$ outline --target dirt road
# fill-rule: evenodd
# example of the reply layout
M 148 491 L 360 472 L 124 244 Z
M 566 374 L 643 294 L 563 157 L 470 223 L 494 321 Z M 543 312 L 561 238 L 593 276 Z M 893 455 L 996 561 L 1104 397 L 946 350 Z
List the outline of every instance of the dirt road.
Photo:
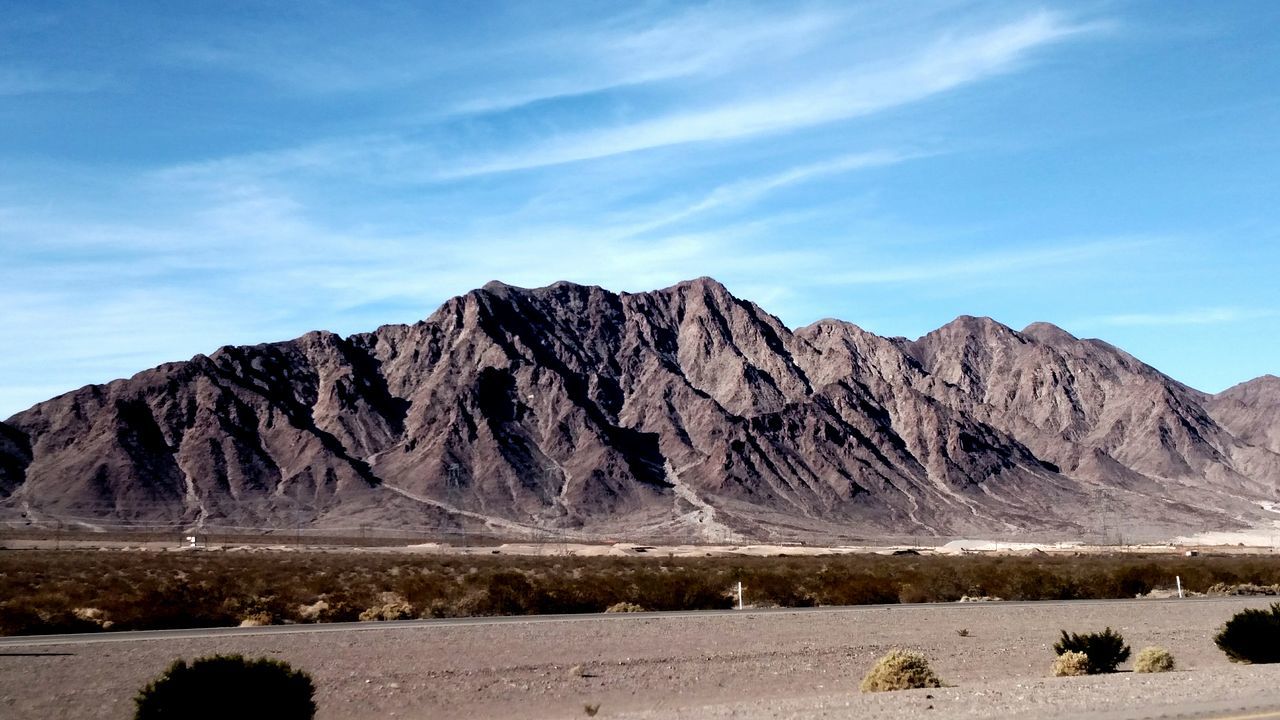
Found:
M 797 611 L 657 614 L 428 622 L 352 627 L 299 626 L 219 633 L 206 631 L 72 639 L 6 639 L 0 642 L 0 718 L 131 718 L 133 693 L 176 658 L 230 652 L 281 658 L 310 672 L 316 680 L 321 720 L 392 718 L 581 718 L 587 706 L 599 706 L 597 717 L 664 718 L 1067 718 L 1245 717 L 1280 708 L 1280 666 L 1234 666 L 1212 644 L 1211 633 L 1238 609 L 1268 605 L 1260 598 L 885 606 Z M 1108 625 L 1122 632 L 1134 649 L 1157 643 L 1176 654 L 1180 672 L 1158 676 L 1131 674 L 1081 678 L 1048 678 L 1052 644 L 1060 629 L 1088 632 Z M 950 688 L 862 696 L 857 683 L 875 658 L 894 646 L 923 650 Z

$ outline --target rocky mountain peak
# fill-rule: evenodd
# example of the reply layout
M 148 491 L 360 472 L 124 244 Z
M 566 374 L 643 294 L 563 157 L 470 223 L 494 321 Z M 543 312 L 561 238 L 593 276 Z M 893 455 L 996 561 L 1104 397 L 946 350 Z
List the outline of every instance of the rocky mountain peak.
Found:
M 0 425 L 0 517 L 172 523 L 190 526 L 309 524 L 345 528 L 357 521 L 442 533 L 466 528 L 526 538 L 546 532 L 697 539 L 1043 532 L 1088 533 L 1104 505 L 1155 533 L 1233 527 L 1257 515 L 1280 479 L 1275 377 L 1261 378 L 1211 398 L 1186 388 L 1113 347 L 1037 322 L 1019 333 L 990 318 L 963 316 L 914 341 L 878 336 L 850 323 L 827 319 L 796 330 L 708 277 L 649 292 L 622 293 L 566 282 L 530 289 L 494 282 L 449 300 L 422 323 L 386 326 L 347 339 L 321 330 L 290 341 L 222 350 L 43 402 Z
M 1068 345 L 1079 342 L 1078 338 L 1060 327 L 1049 322 L 1034 322 L 1025 327 L 1020 334 L 1045 344 L 1059 346 Z

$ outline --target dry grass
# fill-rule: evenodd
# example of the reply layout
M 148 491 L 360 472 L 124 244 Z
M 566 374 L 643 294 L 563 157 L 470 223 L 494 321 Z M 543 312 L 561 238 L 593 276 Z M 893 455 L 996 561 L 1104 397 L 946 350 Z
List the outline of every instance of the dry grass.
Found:
M 0 635 L 238 625 L 247 619 L 277 623 L 354 621 L 362 617 L 427 617 L 598 612 L 622 602 L 653 610 L 731 608 L 733 584 L 743 581 L 749 605 L 791 607 L 958 600 L 963 596 L 996 596 L 1012 600 L 1131 597 L 1157 587 L 1168 587 L 1179 574 L 1188 590 L 1203 591 L 1216 583 L 1272 585 L 1280 582 L 1280 558 L 1219 556 L 1182 557 L 1126 555 L 1065 557 L 961 556 L 856 556 L 749 558 L 617 558 L 474 556 L 413 556 L 343 552 L 155 552 L 19 550 L 0 552 Z M 381 612 L 394 601 L 393 612 Z

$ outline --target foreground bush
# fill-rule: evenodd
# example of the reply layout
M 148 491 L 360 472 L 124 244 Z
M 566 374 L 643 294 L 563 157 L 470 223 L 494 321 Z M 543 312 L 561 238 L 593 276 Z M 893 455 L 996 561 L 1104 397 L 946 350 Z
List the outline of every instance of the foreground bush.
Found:
M 244 720 L 310 720 L 315 714 L 314 687 L 308 674 L 291 668 L 287 663 L 268 659 L 249 660 L 239 655 L 219 655 L 197 659 L 189 665 L 183 660 L 176 661 L 163 674 L 143 688 L 135 698 L 136 708 L 135 720 L 226 720 L 233 718 Z
M 894 650 L 879 659 L 863 679 L 861 685 L 862 692 L 876 692 L 923 688 L 934 688 L 941 687 L 941 682 L 931 668 L 925 656 L 917 651 Z
M 1280 603 L 1275 603 L 1268 610 L 1246 609 L 1234 615 L 1215 636 L 1215 644 L 1234 662 L 1261 664 L 1280 662 Z
M 1055 658 L 1052 667 L 1053 676 L 1063 677 L 1070 676 L 1081 676 L 1089 674 L 1089 662 L 1088 657 L 1085 653 L 1076 651 L 1066 651 Z
M 1088 674 L 1114 673 L 1118 665 L 1128 659 L 1132 650 L 1125 644 L 1122 636 L 1108 627 L 1102 632 L 1080 634 L 1068 633 L 1063 629 L 1061 639 L 1052 647 L 1059 656 L 1067 652 L 1082 652 L 1088 657 Z
M 624 613 L 645 612 L 645 608 L 637 604 L 623 601 L 609 606 L 605 611 L 607 613 Z
M 1134 672 L 1141 673 L 1153 673 L 1168 672 L 1175 669 L 1175 661 L 1173 655 L 1162 647 L 1151 646 L 1143 649 L 1136 656 L 1134 662 Z

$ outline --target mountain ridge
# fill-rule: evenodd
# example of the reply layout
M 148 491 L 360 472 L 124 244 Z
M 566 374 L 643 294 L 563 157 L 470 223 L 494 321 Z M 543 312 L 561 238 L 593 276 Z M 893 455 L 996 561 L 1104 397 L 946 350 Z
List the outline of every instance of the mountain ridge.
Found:
M 1269 521 L 1258 503 L 1274 499 L 1280 479 L 1280 432 L 1274 419 L 1280 396 L 1263 377 L 1215 396 L 1191 389 L 1103 341 L 1083 340 L 1045 322 L 1017 331 L 991 319 L 962 316 L 914 340 L 880 337 L 845 321 L 827 318 L 791 331 L 778 318 L 705 276 L 646 293 L 621 293 L 565 282 L 527 290 L 496 281 L 447 301 L 423 321 L 343 337 L 320 330 L 280 343 L 230 347 L 54 397 L 0 423 L 0 516 L 40 522 L 66 517 L 90 526 L 115 521 L 269 526 L 368 523 L 450 532 L 481 528 L 498 534 L 571 533 L 586 537 L 631 535 L 765 539 L 1035 533 L 1081 536 L 1105 532 L 1099 513 L 1128 517 L 1152 538 L 1208 529 L 1236 529 Z

